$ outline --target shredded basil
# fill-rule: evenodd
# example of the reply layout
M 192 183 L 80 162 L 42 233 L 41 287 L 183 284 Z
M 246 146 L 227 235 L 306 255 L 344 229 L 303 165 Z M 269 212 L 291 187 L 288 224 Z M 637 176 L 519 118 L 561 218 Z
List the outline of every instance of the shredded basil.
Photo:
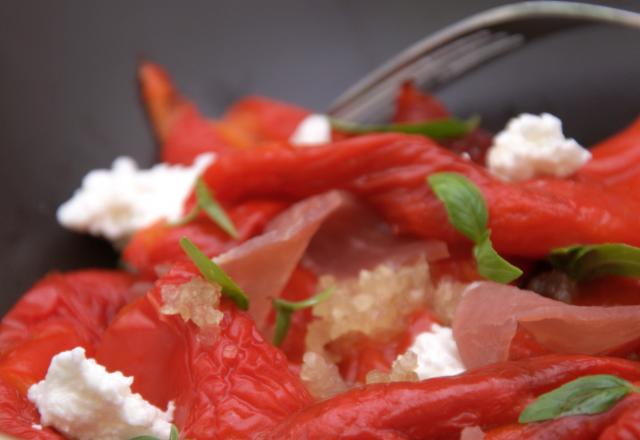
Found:
M 552 250 L 548 258 L 552 265 L 578 281 L 585 281 L 604 276 L 615 275 L 619 276 L 640 277 L 640 248 L 620 243 L 606 243 L 594 245 L 575 245 Z
M 419 134 L 437 140 L 453 138 L 464 136 L 474 130 L 479 124 L 479 117 L 473 117 L 465 121 L 453 118 L 447 118 L 437 119 L 422 123 L 369 124 L 361 124 L 334 119 L 331 120 L 332 127 L 336 130 L 341 131 L 346 133 L 359 134 L 382 132 L 397 132 L 411 134 Z
M 249 301 L 247 296 L 243 290 L 215 263 L 205 254 L 191 241 L 187 237 L 180 238 L 180 245 L 183 250 L 197 267 L 202 275 L 207 281 L 215 283 L 221 286 L 222 294 L 230 298 L 241 310 L 248 310 L 249 306 Z
M 171 226 L 179 226 L 187 224 L 196 219 L 200 211 L 204 211 L 211 220 L 215 223 L 231 237 L 237 239 L 239 235 L 232 221 L 210 191 L 202 178 L 198 177 L 195 186 L 196 204 L 192 210 L 181 219 L 171 224 Z
M 522 275 L 522 271 L 501 257 L 494 249 L 490 237 L 490 230 L 488 226 L 488 210 L 483 195 L 476 185 L 462 174 L 450 172 L 440 172 L 428 176 L 427 181 L 434 193 L 444 204 L 449 221 L 455 229 L 475 243 L 473 253 L 478 266 L 479 273 L 486 278 L 501 283 L 509 283 Z
M 286 336 L 290 326 L 292 314 L 297 311 L 312 307 L 326 300 L 333 292 L 334 288 L 327 288 L 321 292 L 305 300 L 294 302 L 278 298 L 271 301 L 276 312 L 276 321 L 273 340 L 273 344 L 278 346 L 282 343 Z
M 519 417 L 519 423 L 527 423 L 543 421 L 567 416 L 597 414 L 608 410 L 629 393 L 640 391 L 633 384 L 616 376 L 603 374 L 597 375 L 585 376 L 567 383 L 554 390 L 540 396 L 523 410 Z

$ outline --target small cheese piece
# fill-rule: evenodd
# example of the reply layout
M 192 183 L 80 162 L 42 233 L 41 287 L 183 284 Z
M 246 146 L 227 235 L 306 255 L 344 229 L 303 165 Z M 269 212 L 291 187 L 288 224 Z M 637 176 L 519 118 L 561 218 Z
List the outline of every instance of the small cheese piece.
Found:
M 151 435 L 161 439 L 169 438 L 173 413 L 173 406 L 171 402 L 167 411 L 162 411 L 131 391 L 132 377 L 126 377 L 120 372 L 110 373 L 93 359 L 86 359 L 84 348 L 78 347 L 71 350 L 60 353 L 53 357 L 45 379 L 29 388 L 28 397 L 39 409 L 42 426 L 51 426 L 70 438 L 82 440 L 120 440 L 142 435 Z
M 414 370 L 420 380 L 436 377 L 455 375 L 464 371 L 465 369 L 460 357 L 455 340 L 454 340 L 451 328 L 434 324 L 430 330 L 419 334 L 408 351 L 415 353 L 417 357 L 417 366 Z
M 311 114 L 301 121 L 290 138 L 291 144 L 298 146 L 312 146 L 327 143 L 331 141 L 331 124 L 329 119 L 326 115 L 318 114 Z
M 69 229 L 104 237 L 116 243 L 121 243 L 136 231 L 161 219 L 177 221 L 183 213 L 183 203 L 192 190 L 196 179 L 214 160 L 215 154 L 203 154 L 197 158 L 192 166 L 170 165 L 161 163 L 147 170 L 140 170 L 133 159 L 126 157 L 119 157 L 114 161 L 111 169 L 100 169 L 89 172 L 83 179 L 81 188 L 76 190 L 72 198 L 60 206 L 57 212 L 58 223 Z
M 573 139 L 565 138 L 562 131 L 562 122 L 555 116 L 544 112 L 541 116 L 526 113 L 520 115 L 509 122 L 506 128 L 495 136 L 493 144 L 487 154 L 487 165 L 491 173 L 506 181 L 521 181 L 544 175 L 560 177 L 566 177 L 574 173 L 591 158 L 591 153 L 580 145 Z

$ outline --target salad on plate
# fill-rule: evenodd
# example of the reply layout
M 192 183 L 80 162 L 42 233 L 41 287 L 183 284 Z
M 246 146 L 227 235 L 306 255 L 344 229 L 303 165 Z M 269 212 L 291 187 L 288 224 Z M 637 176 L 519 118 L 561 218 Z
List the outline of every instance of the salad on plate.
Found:
M 92 170 L 56 215 L 61 226 L 106 238 L 122 253 L 120 269 L 87 269 L 47 275 L 26 292 L 0 322 L 0 432 L 15 438 L 34 439 L 487 439 L 640 439 L 640 119 L 589 149 L 563 132 L 561 120 L 549 113 L 515 115 L 499 134 L 484 130 L 478 116 L 455 117 L 439 100 L 407 82 L 398 91 L 392 120 L 383 124 L 358 124 L 255 95 L 238 101 L 218 120 L 206 117 L 178 91 L 163 67 L 147 61 L 138 68 L 142 99 L 160 147 L 161 163 L 143 170 L 130 158 L 117 158 L 110 169 Z

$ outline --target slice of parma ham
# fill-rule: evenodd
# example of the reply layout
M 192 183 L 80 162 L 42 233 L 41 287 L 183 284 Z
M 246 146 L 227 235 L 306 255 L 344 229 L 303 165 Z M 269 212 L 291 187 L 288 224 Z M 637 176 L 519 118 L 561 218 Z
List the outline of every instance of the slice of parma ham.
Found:
M 362 269 L 367 269 L 382 263 L 398 264 L 422 257 L 429 262 L 448 257 L 448 250 L 445 242 L 398 237 L 371 209 L 352 195 L 342 191 L 330 191 L 298 202 L 272 220 L 261 235 L 255 237 L 219 256 L 214 260 L 249 294 L 251 305 L 250 311 L 259 328 L 263 327 L 271 307 L 270 299 L 278 296 L 297 265 L 304 259 L 304 265 L 318 275 L 330 274 L 338 277 L 356 274 Z
M 597 355 L 613 354 L 635 342 L 640 341 L 640 306 L 577 306 L 550 299 L 529 291 L 521 290 L 515 287 L 488 282 L 479 282 L 471 285 L 465 293 L 456 311 L 453 323 L 453 333 L 463 361 L 467 368 L 474 368 L 508 359 L 511 342 L 519 329 L 523 329 L 533 337 L 540 346 L 552 352 Z

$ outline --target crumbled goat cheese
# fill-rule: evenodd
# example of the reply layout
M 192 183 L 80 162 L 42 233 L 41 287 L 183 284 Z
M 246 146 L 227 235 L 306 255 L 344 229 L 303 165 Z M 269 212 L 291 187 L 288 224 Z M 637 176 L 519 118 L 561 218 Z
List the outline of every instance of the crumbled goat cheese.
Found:
M 331 126 L 329 118 L 325 115 L 319 114 L 311 114 L 304 119 L 297 127 L 295 131 L 290 138 L 290 142 L 294 145 L 299 146 L 311 146 L 331 142 Z
M 562 122 L 555 116 L 545 113 L 539 116 L 525 113 L 511 119 L 506 128 L 495 136 L 493 144 L 487 154 L 487 164 L 491 173 L 506 181 L 520 181 L 543 175 L 565 177 L 574 173 L 591 158 L 590 152 L 582 147 L 573 139 L 565 138 L 562 131 Z
M 434 377 L 447 376 L 458 374 L 465 370 L 464 366 L 460 358 L 455 340 L 454 340 L 451 328 L 434 324 L 430 330 L 419 334 L 408 351 L 415 353 L 417 357 L 417 366 L 414 370 L 420 380 Z
M 53 357 L 45 379 L 29 388 L 28 397 L 39 409 L 42 426 L 52 426 L 70 438 L 82 440 L 120 440 L 142 435 L 152 435 L 159 438 L 169 438 L 173 413 L 173 404 L 164 412 L 143 399 L 139 394 L 133 394 L 130 388 L 134 378 L 125 376 L 120 372 L 110 373 L 93 359 L 86 359 L 84 348 L 78 347 L 72 350 L 62 352 Z
M 81 232 L 85 232 L 104 237 L 116 243 L 120 243 L 125 240 L 137 230 L 161 219 L 176 221 L 181 217 L 183 210 L 183 202 L 192 190 L 195 180 L 215 158 L 214 154 L 204 154 L 197 157 L 192 166 L 158 164 L 147 170 L 140 170 L 133 159 L 126 157 L 119 157 L 114 161 L 111 169 L 100 169 L 89 172 L 83 179 L 81 188 L 76 190 L 72 198 L 60 206 L 57 212 L 58 222 L 64 227 Z

